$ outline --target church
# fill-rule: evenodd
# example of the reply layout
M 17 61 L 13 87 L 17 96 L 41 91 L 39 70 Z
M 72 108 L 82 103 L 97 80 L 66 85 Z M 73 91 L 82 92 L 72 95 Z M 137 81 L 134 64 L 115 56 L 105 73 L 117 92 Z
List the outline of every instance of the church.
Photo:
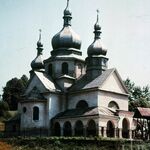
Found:
M 64 23 L 62 29 L 52 39 L 51 43 L 53 48 L 48 59 L 43 60 L 42 56 L 43 50 L 43 45 L 41 41 L 41 33 L 40 31 L 39 39 L 37 43 L 37 56 L 31 63 L 30 79 L 27 87 L 22 99 L 18 105 L 18 110 L 20 114 L 20 131 L 28 130 L 33 131 L 36 129 L 44 129 L 51 136 L 99 136 L 106 137 L 127 138 L 132 139 L 132 132 L 134 129 L 133 112 L 128 111 L 128 92 L 118 72 L 115 68 L 108 68 L 107 50 L 102 46 L 101 39 L 101 28 L 99 24 L 99 14 L 97 11 L 97 19 L 94 25 L 94 36 L 93 40 L 87 49 L 87 56 L 85 60 L 82 56 L 81 43 L 80 36 L 73 30 L 71 24 L 72 14 L 69 8 L 69 1 L 67 1 L 67 5 L 64 11 L 63 17 Z

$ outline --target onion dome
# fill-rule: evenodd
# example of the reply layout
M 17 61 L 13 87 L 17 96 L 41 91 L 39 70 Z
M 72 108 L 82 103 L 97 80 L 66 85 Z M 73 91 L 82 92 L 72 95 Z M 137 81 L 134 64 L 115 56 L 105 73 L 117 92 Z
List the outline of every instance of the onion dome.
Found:
M 42 57 L 43 45 L 41 42 L 41 29 L 38 31 L 40 32 L 39 37 L 39 39 L 37 43 L 37 56 L 31 63 L 32 70 L 37 70 L 44 69 L 44 65 Z
M 71 23 L 72 15 L 71 11 L 69 9 L 69 0 L 67 0 L 67 5 L 64 11 L 64 17 L 63 15 L 64 22 L 63 29 L 52 38 L 52 46 L 55 51 L 55 49 L 64 48 L 71 48 L 80 49 L 81 45 L 81 41 L 79 36 L 75 33 L 71 27 Z
M 94 32 L 95 36 L 94 41 L 88 48 L 88 52 L 87 50 L 88 56 L 97 55 L 104 55 L 105 56 L 107 52 L 107 50 L 102 47 L 101 40 L 100 41 L 101 28 L 99 24 L 99 10 L 97 10 L 97 20 L 94 26 Z

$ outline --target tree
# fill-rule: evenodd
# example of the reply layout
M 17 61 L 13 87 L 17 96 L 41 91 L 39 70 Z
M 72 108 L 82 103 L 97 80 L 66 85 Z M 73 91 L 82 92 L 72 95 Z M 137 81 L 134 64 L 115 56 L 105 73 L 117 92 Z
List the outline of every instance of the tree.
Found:
M 134 110 L 138 107 L 150 107 L 150 91 L 149 86 L 145 86 L 141 88 L 142 87 L 136 86 L 134 82 L 131 82 L 131 81 L 128 77 L 124 82 L 129 92 L 129 110 L 132 111 L 136 111 Z
M 7 82 L 5 87 L 3 89 L 3 94 L 2 96 L 4 101 L 8 103 L 10 110 L 17 110 L 17 107 L 19 100 L 20 102 L 21 96 L 25 90 L 26 86 L 27 86 L 28 78 L 27 79 L 26 75 L 23 75 L 20 79 L 16 78 L 13 78 Z
M 9 110 L 9 106 L 8 105 L 6 101 L 5 103 L 2 99 L 0 102 L 0 118 L 5 118 L 6 120 L 9 116 L 9 115 L 7 111 Z

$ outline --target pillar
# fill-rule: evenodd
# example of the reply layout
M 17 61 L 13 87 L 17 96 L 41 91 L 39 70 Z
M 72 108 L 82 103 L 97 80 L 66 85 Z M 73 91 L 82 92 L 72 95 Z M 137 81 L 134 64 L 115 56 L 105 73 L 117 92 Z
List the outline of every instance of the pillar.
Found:
M 103 137 L 107 137 L 107 133 L 106 130 L 107 132 L 107 128 L 105 127 L 104 127 Z
M 63 130 L 63 124 L 61 122 L 60 127 L 60 135 L 63 136 L 64 135 Z
M 132 130 L 130 128 L 129 133 L 129 139 L 132 139 Z
M 119 138 L 122 138 L 122 129 L 120 128 L 118 128 L 119 136 Z
M 87 134 L 86 131 L 87 126 L 85 124 L 83 127 L 83 135 L 85 138 Z
M 98 132 L 98 136 L 102 136 L 102 130 L 101 126 L 98 126 L 98 130 L 97 128 Z

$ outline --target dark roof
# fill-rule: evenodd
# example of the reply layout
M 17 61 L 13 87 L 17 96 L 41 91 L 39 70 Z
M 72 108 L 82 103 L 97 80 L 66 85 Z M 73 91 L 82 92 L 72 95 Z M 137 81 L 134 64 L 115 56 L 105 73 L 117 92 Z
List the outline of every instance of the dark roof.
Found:
M 137 109 L 135 113 L 135 117 L 147 117 L 150 118 L 150 108 L 137 107 Z M 140 115 L 141 116 L 139 116 L 139 115 Z
M 107 108 L 103 107 L 89 107 L 91 108 L 79 109 L 70 109 L 60 113 L 55 116 L 54 119 L 69 118 L 81 117 L 90 116 L 103 115 L 114 116 L 115 114 L 115 112 Z
M 111 73 L 115 71 L 114 67 L 113 69 L 108 69 L 105 71 L 99 76 L 93 80 L 90 80 L 89 76 L 88 75 L 88 74 L 85 75 L 78 80 L 76 82 L 70 89 L 70 91 L 74 91 L 84 89 L 86 89 L 100 87 L 109 76 Z

